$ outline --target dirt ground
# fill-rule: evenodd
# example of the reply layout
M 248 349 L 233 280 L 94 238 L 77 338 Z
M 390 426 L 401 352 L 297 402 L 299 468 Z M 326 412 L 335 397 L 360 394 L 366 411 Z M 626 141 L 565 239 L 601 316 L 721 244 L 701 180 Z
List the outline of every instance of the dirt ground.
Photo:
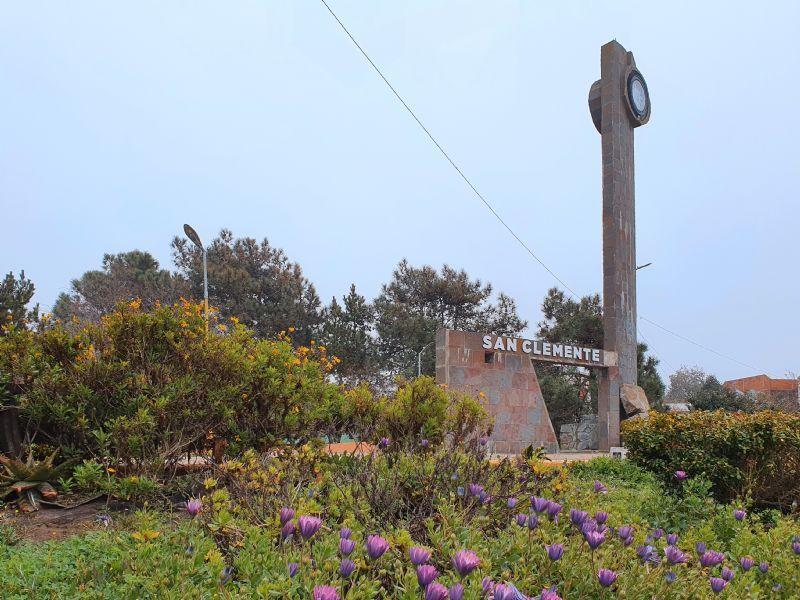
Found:
M 96 519 L 100 515 L 110 514 L 103 499 L 69 509 L 43 507 L 39 510 L 31 513 L 23 513 L 12 508 L 7 507 L 0 512 L 0 524 L 12 526 L 17 536 L 23 540 L 36 541 L 56 540 L 87 532 L 93 529 L 103 529 L 103 524 Z

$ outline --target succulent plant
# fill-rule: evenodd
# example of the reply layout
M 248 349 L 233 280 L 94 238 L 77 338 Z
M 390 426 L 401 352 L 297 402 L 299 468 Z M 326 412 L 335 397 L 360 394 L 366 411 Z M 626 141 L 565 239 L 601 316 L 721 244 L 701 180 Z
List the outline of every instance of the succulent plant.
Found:
M 5 498 L 15 493 L 17 503 L 22 511 L 33 511 L 38 510 L 41 501 L 52 502 L 57 498 L 58 493 L 51 483 L 58 480 L 70 466 L 69 461 L 54 467 L 54 462 L 58 453 L 58 449 L 43 461 L 35 461 L 31 452 L 25 461 L 0 455 L 0 498 Z

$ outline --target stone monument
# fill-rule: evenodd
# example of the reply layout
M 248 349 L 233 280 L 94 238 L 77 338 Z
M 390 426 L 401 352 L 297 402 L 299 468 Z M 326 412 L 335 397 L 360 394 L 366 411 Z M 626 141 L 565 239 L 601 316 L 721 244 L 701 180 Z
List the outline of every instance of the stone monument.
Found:
M 624 403 L 628 409 L 638 404 L 640 412 L 647 412 L 640 399 L 645 396 L 637 384 L 637 329 L 634 161 L 634 129 L 649 121 L 651 107 L 646 81 L 636 67 L 633 55 L 615 40 L 601 47 L 601 78 L 592 85 L 589 94 L 589 108 L 595 126 L 601 135 L 602 169 L 603 287 L 603 309 L 604 349 L 618 354 L 618 366 L 600 372 L 598 404 L 599 448 L 605 451 L 620 444 L 620 418 L 633 414 L 620 412 L 621 400 L 631 398 L 633 403 Z

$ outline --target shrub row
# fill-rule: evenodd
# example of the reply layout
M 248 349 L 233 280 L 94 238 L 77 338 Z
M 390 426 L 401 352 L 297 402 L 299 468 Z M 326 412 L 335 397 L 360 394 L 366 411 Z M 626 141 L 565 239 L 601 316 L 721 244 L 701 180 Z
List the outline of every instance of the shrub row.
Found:
M 398 443 L 427 437 L 430 444 L 477 435 L 489 428 L 486 413 L 475 399 L 445 390 L 428 377 L 402 383 L 393 397 L 377 397 L 366 387 L 343 389 L 328 376 L 337 360 L 312 340 L 309 346 L 294 347 L 290 331 L 273 340 L 260 339 L 234 319 L 226 323 L 212 318 L 212 334 L 207 336 L 200 305 L 186 302 L 145 311 L 135 301 L 123 304 L 97 324 L 45 323 L 36 331 L 7 327 L 0 339 L 0 382 L 2 403 L 18 404 L 27 436 L 40 446 L 60 447 L 67 458 L 92 458 L 123 466 L 130 472 L 161 475 L 182 456 L 226 443 L 230 454 L 238 454 L 248 448 L 264 451 L 285 445 L 298 445 L 325 435 L 335 440 L 344 435 L 373 441 L 385 435 Z
M 786 509 L 794 502 L 800 501 L 800 414 L 765 411 L 749 414 L 741 413 L 696 411 L 684 414 L 652 413 L 648 419 L 625 421 L 622 430 L 623 441 L 628 450 L 628 458 L 663 479 L 667 484 L 674 485 L 674 473 L 680 469 L 690 476 L 702 475 L 712 483 L 715 496 L 722 501 L 738 498 L 758 506 Z

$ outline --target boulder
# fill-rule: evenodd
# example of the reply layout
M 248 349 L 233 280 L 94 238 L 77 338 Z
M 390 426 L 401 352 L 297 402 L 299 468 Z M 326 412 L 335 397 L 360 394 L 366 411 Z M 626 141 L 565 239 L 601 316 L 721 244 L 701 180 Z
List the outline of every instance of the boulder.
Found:
M 622 384 L 620 391 L 620 397 L 625 414 L 630 417 L 631 416 L 640 414 L 645 415 L 649 412 L 650 406 L 645 393 L 643 389 L 638 385 Z

